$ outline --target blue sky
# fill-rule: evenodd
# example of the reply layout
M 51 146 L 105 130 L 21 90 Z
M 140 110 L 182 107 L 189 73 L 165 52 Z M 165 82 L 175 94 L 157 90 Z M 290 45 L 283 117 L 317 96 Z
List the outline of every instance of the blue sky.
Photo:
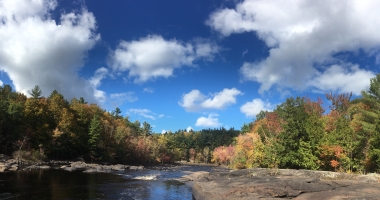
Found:
M 146 121 L 153 126 L 153 131 L 159 133 L 165 131 L 191 128 L 195 130 L 220 127 L 240 129 L 243 124 L 250 122 L 260 110 L 271 110 L 288 97 L 305 96 L 314 99 L 330 92 L 337 93 L 351 92 L 355 95 L 360 95 L 360 91 L 368 87 L 370 78 L 378 74 L 380 38 L 380 14 L 377 10 L 380 1 L 313 1 L 211 0 L 207 1 L 201 0 L 186 1 L 170 0 L 155 1 L 151 0 L 132 1 L 118 0 L 75 0 L 0 0 L 0 84 L 11 84 L 15 90 L 25 93 L 38 84 L 46 97 L 55 89 L 62 93 L 69 100 L 74 97 L 81 97 L 110 111 L 118 107 L 132 120 Z

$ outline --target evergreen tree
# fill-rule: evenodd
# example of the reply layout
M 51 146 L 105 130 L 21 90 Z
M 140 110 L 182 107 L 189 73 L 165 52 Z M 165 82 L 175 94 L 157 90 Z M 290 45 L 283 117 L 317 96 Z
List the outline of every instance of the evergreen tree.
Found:
M 89 141 L 88 139 L 89 148 L 90 152 L 89 152 L 91 159 L 92 160 L 96 160 L 101 158 L 99 147 L 98 145 L 102 130 L 102 126 L 101 121 L 98 115 L 94 115 L 93 119 L 91 121 L 89 129 Z
M 38 85 L 36 85 L 32 90 L 28 92 L 32 97 L 32 98 L 36 99 L 40 99 L 42 94 L 42 92 Z

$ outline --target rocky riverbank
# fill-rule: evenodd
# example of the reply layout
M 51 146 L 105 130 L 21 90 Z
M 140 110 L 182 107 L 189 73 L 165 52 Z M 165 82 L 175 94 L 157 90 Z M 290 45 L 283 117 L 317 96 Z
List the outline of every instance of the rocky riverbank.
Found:
M 193 197 L 197 200 L 222 200 L 226 199 L 230 200 L 239 199 L 241 200 L 248 199 L 252 200 L 257 199 L 278 199 L 282 198 L 293 199 L 349 199 L 380 199 L 380 174 L 373 174 L 361 175 L 322 171 L 300 170 L 278 169 L 266 169 L 258 168 L 256 169 L 249 169 L 219 172 L 215 171 L 209 173 L 205 172 L 194 173 L 190 175 L 193 182 Z
M 0 172 L 16 171 L 21 170 L 36 170 L 43 169 L 58 168 L 63 169 L 68 171 L 72 171 L 79 170 L 88 173 L 110 172 L 115 171 L 136 170 L 140 170 L 144 168 L 144 166 L 140 166 L 122 165 L 121 164 L 113 165 L 91 164 L 80 161 L 56 161 L 52 160 L 47 162 L 39 162 L 31 164 L 29 163 L 23 163 L 2 154 L 0 154 Z

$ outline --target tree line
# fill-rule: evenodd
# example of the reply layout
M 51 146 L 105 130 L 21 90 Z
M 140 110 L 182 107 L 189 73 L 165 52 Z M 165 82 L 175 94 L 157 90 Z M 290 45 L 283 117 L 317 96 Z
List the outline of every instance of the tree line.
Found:
M 241 132 L 233 129 L 227 130 L 223 128 L 217 129 L 207 129 L 199 131 L 192 131 L 180 130 L 163 134 L 152 133 L 152 126 L 148 122 L 130 121 L 129 116 L 123 117 L 119 108 L 111 112 L 107 112 L 95 104 L 90 104 L 82 98 L 74 98 L 70 101 L 66 100 L 62 94 L 55 90 L 47 97 L 43 97 L 41 89 L 36 85 L 29 93 L 29 99 L 25 94 L 13 91 L 11 85 L 5 85 L 0 88 L 0 154 L 5 154 L 26 160 L 38 160 L 45 159 L 62 160 L 81 159 L 94 162 L 127 163 L 152 164 L 182 160 L 202 162 L 210 162 L 213 149 L 218 146 L 228 145 L 232 143 L 234 138 Z
M 228 164 L 235 168 L 266 167 L 302 169 L 325 170 L 363 173 L 370 172 L 377 172 L 380 168 L 380 74 L 370 80 L 370 86 L 368 90 L 363 90 L 361 97 L 352 100 L 352 93 L 340 94 L 326 94 L 326 99 L 331 103 L 327 112 L 323 109 L 321 98 L 315 101 L 305 97 L 289 98 L 272 111 L 261 111 L 253 122 L 243 126 L 242 133 L 237 137 L 232 145 L 219 146 L 213 152 L 213 161 L 220 163 Z

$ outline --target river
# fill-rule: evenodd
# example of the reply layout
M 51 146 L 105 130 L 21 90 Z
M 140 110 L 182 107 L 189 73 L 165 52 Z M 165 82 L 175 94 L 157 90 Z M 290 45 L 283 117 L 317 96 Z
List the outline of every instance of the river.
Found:
M 38 170 L 30 170 L 4 173 L 0 173 L 0 199 L 36 199 L 40 200 L 45 199 L 87 199 L 138 200 L 181 200 L 192 199 L 191 187 L 175 180 L 189 172 L 202 171 L 210 171 L 213 167 L 205 166 L 177 166 L 168 171 L 164 171 L 151 169 L 145 169 L 137 171 L 130 171 L 106 173 L 84 173 L 80 171 L 75 171 L 71 172 L 60 169 Z

